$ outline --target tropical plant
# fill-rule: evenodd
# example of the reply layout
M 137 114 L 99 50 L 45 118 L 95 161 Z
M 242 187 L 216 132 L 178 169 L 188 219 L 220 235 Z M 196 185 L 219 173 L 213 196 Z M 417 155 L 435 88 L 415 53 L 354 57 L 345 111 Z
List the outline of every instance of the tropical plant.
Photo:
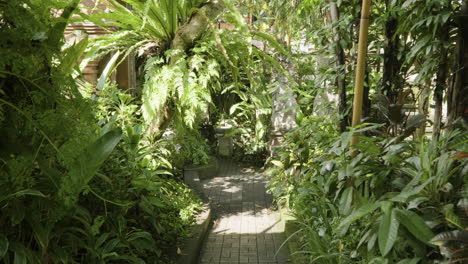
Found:
M 105 27 L 116 26 L 118 30 L 97 38 L 92 42 L 88 50 L 86 59 L 82 63 L 83 67 L 90 60 L 114 51 L 119 52 L 123 51 L 123 57 L 127 57 L 136 51 L 140 57 L 144 57 L 144 75 L 142 99 L 143 103 L 143 112 L 145 119 L 154 125 L 148 127 L 150 132 L 155 132 L 166 129 L 171 121 L 178 120 L 190 128 L 194 127 L 195 120 L 210 101 L 209 95 L 211 80 L 218 76 L 216 61 L 210 60 L 199 54 L 192 57 L 186 53 L 205 32 L 211 22 L 211 19 L 215 19 L 224 8 L 222 1 L 210 1 L 206 2 L 198 0 L 181 1 L 160 1 L 154 0 L 143 2 L 126 0 L 124 6 L 116 1 L 109 1 L 108 7 L 111 12 L 102 12 L 89 15 L 82 14 L 83 18 Z
M 275 167 L 271 174 L 275 176 L 270 183 L 271 190 L 282 206 L 289 206 L 300 224 L 301 230 L 299 239 L 304 242 L 303 253 L 309 256 L 311 261 L 322 263 L 370 262 L 375 261 L 396 263 L 400 261 L 414 261 L 441 258 L 427 255 L 432 251 L 430 242 L 436 232 L 446 229 L 450 223 L 445 223 L 439 219 L 452 219 L 454 193 L 459 192 L 467 162 L 454 161 L 453 151 L 466 148 L 466 132 L 454 131 L 445 133 L 440 139 L 422 143 L 402 142 L 395 144 L 395 139 L 378 139 L 361 136 L 361 142 L 357 147 L 361 153 L 354 155 L 355 150 L 347 148 L 352 132 L 347 132 L 334 139 L 328 132 L 323 135 L 303 131 L 319 131 L 310 129 L 310 125 L 319 125 L 318 120 L 310 119 L 309 123 L 302 121 L 300 128 L 287 135 L 285 149 L 279 151 L 279 159 L 271 160 Z M 373 126 L 355 131 L 374 130 L 379 126 Z M 434 211 L 443 213 L 434 216 Z M 325 243 L 333 246 L 324 248 Z
M 92 41 L 87 56 L 88 60 L 116 51 L 125 51 L 125 56 L 128 56 L 131 52 L 136 51 L 141 54 L 148 53 L 151 55 L 162 55 L 169 48 L 180 26 L 184 24 L 190 17 L 195 9 L 199 8 L 203 1 L 199 0 L 180 0 L 174 1 L 162 0 L 164 1 L 152 0 L 143 2 L 130 0 L 124 0 L 122 4 L 115 0 L 111 0 L 106 3 L 111 12 L 95 12 L 90 15 L 84 14 L 80 14 L 83 18 L 106 28 L 117 27 L 117 31 L 110 30 L 109 34 L 104 35 Z
M 55 1 L 0 1 L 0 31 L 3 36 L 0 41 L 0 52 L 4 58 L 0 64 L 0 131 L 3 136 L 0 140 L 0 262 L 5 263 L 107 263 L 114 262 L 144 263 L 168 263 L 166 251 L 177 249 L 177 241 L 186 234 L 200 203 L 197 197 L 173 175 L 176 171 L 167 159 L 171 154 L 163 146 L 155 148 L 149 137 L 144 139 L 138 102 L 126 94 L 101 82 L 102 92 L 97 96 L 79 90 L 73 78 L 79 70 L 77 64 L 87 44 L 87 38 L 80 42 L 63 45 L 64 30 L 79 1 Z

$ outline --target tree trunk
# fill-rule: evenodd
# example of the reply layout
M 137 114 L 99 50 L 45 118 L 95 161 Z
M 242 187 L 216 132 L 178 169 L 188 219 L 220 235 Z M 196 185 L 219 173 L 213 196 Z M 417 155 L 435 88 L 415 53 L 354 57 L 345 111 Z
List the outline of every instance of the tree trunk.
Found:
M 362 113 L 363 93 L 363 88 L 365 73 L 366 56 L 367 52 L 368 31 L 370 10 L 371 0 L 363 0 L 359 33 L 358 58 L 356 68 L 356 75 L 354 92 L 353 107 L 352 126 L 355 127 L 361 124 Z M 353 135 L 351 141 L 351 145 L 354 145 L 358 143 L 358 139 L 357 135 Z
M 199 40 L 208 27 L 210 21 L 215 20 L 221 13 L 224 9 L 225 6 L 223 0 L 212 0 L 202 6 L 199 11 L 196 11 L 188 21 L 178 29 L 172 42 L 172 49 L 178 49 L 183 51 L 187 51 L 189 49 L 194 45 L 195 41 Z
M 348 125 L 348 118 L 346 114 L 346 80 L 345 59 L 345 55 L 342 47 L 340 43 L 341 39 L 339 28 L 336 25 L 339 20 L 339 11 L 335 0 L 331 0 L 330 5 L 331 22 L 334 24 L 333 28 L 335 48 L 335 60 L 337 75 L 336 81 L 336 85 L 338 90 L 339 100 L 339 113 L 341 117 L 340 124 L 340 131 L 345 132 Z
M 440 34 L 441 47 L 440 49 L 439 68 L 437 72 L 436 81 L 436 86 L 434 92 L 435 107 L 434 116 L 433 132 L 433 136 L 436 137 L 440 134 L 441 127 L 442 113 L 443 97 L 443 93 L 447 83 L 447 74 L 448 70 L 447 66 L 448 54 L 447 48 L 443 46 L 448 42 L 449 36 L 449 26 L 447 22 L 441 29 Z
M 463 117 L 467 118 L 468 92 L 468 0 L 464 0 L 458 18 L 458 23 L 459 32 L 457 38 L 454 73 L 453 72 L 454 80 L 447 93 L 447 107 L 448 125 L 450 125 L 459 118 Z
M 398 23 L 397 18 L 390 16 L 387 20 L 385 24 L 385 29 L 386 45 L 384 53 L 384 61 L 382 83 L 382 91 L 389 99 L 391 103 L 395 103 L 398 97 L 398 95 L 401 89 L 401 82 L 399 73 L 401 65 L 397 57 L 397 54 L 399 46 L 399 36 L 395 35 Z M 390 0 L 386 0 L 387 13 L 390 8 Z

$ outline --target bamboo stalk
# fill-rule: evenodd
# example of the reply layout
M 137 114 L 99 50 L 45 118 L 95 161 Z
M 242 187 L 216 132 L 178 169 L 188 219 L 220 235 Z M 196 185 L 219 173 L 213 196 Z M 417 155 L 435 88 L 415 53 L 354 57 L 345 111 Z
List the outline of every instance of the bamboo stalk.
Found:
M 362 111 L 363 97 L 363 88 L 365 73 L 365 65 L 367 49 L 368 33 L 369 19 L 371 0 L 363 0 L 361 15 L 359 36 L 358 53 L 358 59 L 356 69 L 356 73 L 354 93 L 353 106 L 352 127 L 358 126 L 361 122 Z M 351 140 L 351 145 L 355 145 L 358 141 L 357 135 L 354 135 Z

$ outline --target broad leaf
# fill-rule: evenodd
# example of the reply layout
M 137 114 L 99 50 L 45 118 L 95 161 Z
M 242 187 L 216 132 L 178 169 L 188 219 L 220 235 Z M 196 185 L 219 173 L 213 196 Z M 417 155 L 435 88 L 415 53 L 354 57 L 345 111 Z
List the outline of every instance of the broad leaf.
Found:
M 397 264 L 417 264 L 420 260 L 420 258 L 413 258 L 411 259 L 404 259 L 398 262 Z
M 284 166 L 284 165 L 281 161 L 277 160 L 272 160 L 271 162 L 277 167 L 283 168 Z
M 114 129 L 100 137 L 99 139 L 90 145 L 80 154 L 70 170 L 63 179 L 60 187 L 59 194 L 60 199 L 68 206 L 69 206 L 75 203 L 78 196 L 85 187 L 86 185 L 96 174 L 101 166 L 111 153 L 120 140 L 122 133 L 121 129 Z
M 434 180 L 434 177 L 431 177 L 423 183 L 418 186 L 413 186 L 414 182 L 412 181 L 405 186 L 405 187 L 399 194 L 389 200 L 393 201 L 398 202 L 403 202 L 403 203 L 407 202 L 410 197 L 418 194 L 429 184 Z
M 394 209 L 396 214 L 396 218 L 398 219 L 400 223 L 404 225 L 407 230 L 415 237 L 419 240 L 425 243 L 427 243 L 435 236 L 431 230 L 421 217 L 415 213 L 411 211 L 398 209 Z
M 352 187 L 347 187 L 343 192 L 340 199 L 339 209 L 341 214 L 346 215 L 348 215 L 349 214 L 352 207 L 353 195 L 354 188 Z
M 468 230 L 456 230 L 454 231 L 446 232 L 439 234 L 433 238 L 430 242 L 435 245 L 439 246 L 443 255 L 449 258 L 458 258 L 462 259 L 468 257 Z
M 349 216 L 344 219 L 338 227 L 338 234 L 342 235 L 346 232 L 347 228 L 350 224 L 363 217 L 369 214 L 381 206 L 381 202 L 377 202 L 373 203 L 368 203 L 356 210 L 352 212 Z
M 399 223 L 397 219 L 396 220 L 395 210 L 391 210 L 390 212 L 387 212 L 383 215 L 382 220 L 379 226 L 378 240 L 379 244 L 379 248 L 382 256 L 386 256 L 393 246 L 397 238 L 398 234 Z
M 98 91 L 102 91 L 104 89 L 105 85 L 106 82 L 109 76 L 115 68 L 115 67 L 117 60 L 120 56 L 120 52 L 116 52 L 107 64 L 105 68 L 100 77 L 96 86 L 96 90 Z M 95 97 L 96 96 L 93 96 L 93 100 Z
M 28 263 L 26 253 L 24 249 L 20 248 L 21 249 L 17 249 L 14 254 L 14 264 L 26 264 Z
M 99 168 L 102 164 L 108 157 L 120 140 L 122 133 L 121 129 L 114 129 L 100 137 L 98 140 L 86 148 L 84 152 L 79 156 L 78 161 L 80 165 L 81 176 L 85 178 L 85 182 L 88 182 L 97 172 Z

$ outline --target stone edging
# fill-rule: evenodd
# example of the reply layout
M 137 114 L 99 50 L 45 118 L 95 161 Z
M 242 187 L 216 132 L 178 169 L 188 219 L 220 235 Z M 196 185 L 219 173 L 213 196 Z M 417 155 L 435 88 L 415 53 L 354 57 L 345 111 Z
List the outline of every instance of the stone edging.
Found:
M 175 263 L 180 264 L 197 264 L 198 260 L 204 240 L 209 230 L 212 220 L 212 211 L 209 203 L 207 198 L 203 192 L 203 188 L 200 182 L 199 172 L 196 170 L 184 170 L 184 182 L 193 190 L 198 194 L 204 203 L 202 207 L 203 209 L 196 217 L 196 223 L 192 227 L 192 235 L 183 242 L 181 249 L 178 255 L 177 255 Z
M 178 255 L 176 261 L 177 264 L 194 264 L 198 263 L 199 256 L 204 239 L 209 230 L 209 228 L 212 218 L 212 214 L 211 209 L 208 203 L 203 204 L 203 211 L 197 216 L 196 223 L 193 227 L 192 231 L 193 235 L 186 240 L 183 244 L 181 250 L 181 254 Z
M 280 215 L 281 217 L 281 221 L 284 226 L 284 231 L 286 239 L 287 239 L 286 244 L 289 250 L 290 254 L 290 260 L 292 264 L 302 264 L 307 263 L 307 259 L 305 255 L 298 253 L 294 253 L 301 251 L 300 245 L 297 237 L 295 233 L 299 230 L 298 222 L 297 224 L 295 217 L 291 215 L 289 210 L 285 208 L 279 208 Z

